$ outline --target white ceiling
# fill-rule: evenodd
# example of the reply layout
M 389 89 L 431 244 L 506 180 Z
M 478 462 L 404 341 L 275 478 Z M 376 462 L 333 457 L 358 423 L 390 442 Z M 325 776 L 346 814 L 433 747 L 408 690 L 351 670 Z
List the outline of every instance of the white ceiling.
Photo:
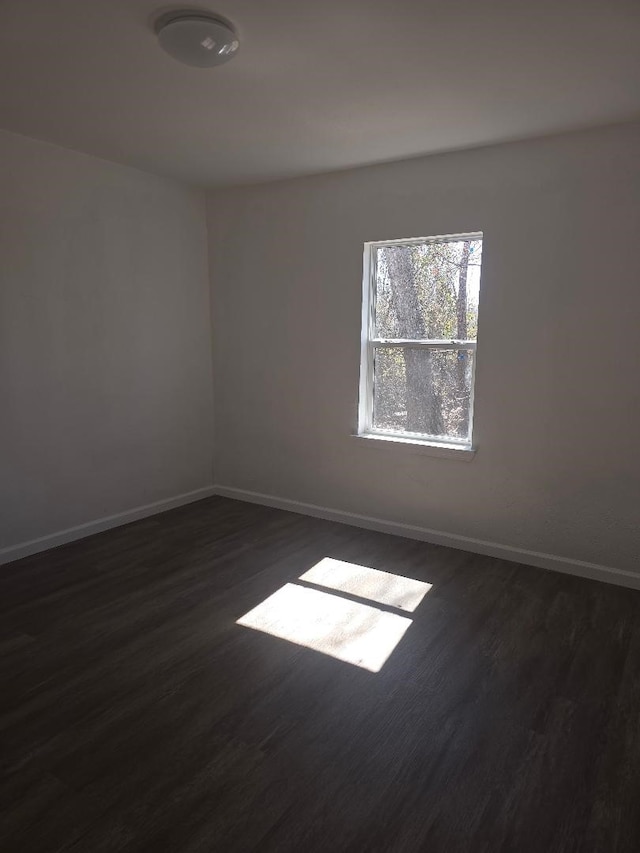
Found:
M 148 0 L 0 0 L 0 127 L 114 160 L 206 185 L 225 185 L 321 171 L 542 134 L 631 118 L 640 114 L 640 0 L 300 0 L 219 0 L 203 6 L 232 20 L 240 31 L 241 49 L 235 60 L 219 68 L 199 69 L 179 65 L 159 49 L 151 24 L 156 13 L 175 7 Z

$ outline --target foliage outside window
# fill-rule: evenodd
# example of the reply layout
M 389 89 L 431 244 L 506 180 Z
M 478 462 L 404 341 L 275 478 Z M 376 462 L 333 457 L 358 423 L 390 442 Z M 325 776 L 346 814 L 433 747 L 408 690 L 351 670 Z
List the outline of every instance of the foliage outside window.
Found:
M 471 447 L 472 438 L 473 393 L 482 246 L 482 234 L 473 234 L 366 244 L 363 314 L 363 335 L 359 433 Z

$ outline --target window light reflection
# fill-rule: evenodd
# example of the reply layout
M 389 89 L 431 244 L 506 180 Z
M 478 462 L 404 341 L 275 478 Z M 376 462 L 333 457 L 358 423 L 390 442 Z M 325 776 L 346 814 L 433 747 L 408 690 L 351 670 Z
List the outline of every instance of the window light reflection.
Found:
M 414 611 L 431 588 L 431 584 L 359 565 L 325 557 L 298 579 L 322 590 L 297 583 L 288 583 L 238 620 L 237 624 L 275 636 L 374 672 L 379 671 L 411 625 L 411 618 L 373 605 L 368 602 L 410 612 Z M 365 600 L 355 602 L 350 596 Z
M 294 584 L 288 583 L 240 619 L 237 624 L 265 632 L 374 672 L 379 671 L 411 624 L 410 619 L 334 595 Z
M 431 588 L 431 584 L 359 565 L 325 557 L 300 577 L 301 580 L 370 600 L 382 604 L 413 612 Z

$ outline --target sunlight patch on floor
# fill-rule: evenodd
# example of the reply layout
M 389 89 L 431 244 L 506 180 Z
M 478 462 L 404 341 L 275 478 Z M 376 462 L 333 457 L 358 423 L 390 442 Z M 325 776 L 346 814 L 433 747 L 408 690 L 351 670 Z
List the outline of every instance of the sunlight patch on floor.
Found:
M 374 672 L 380 670 L 412 623 L 410 618 L 352 598 L 358 598 L 397 610 L 413 612 L 431 588 L 431 584 L 360 565 L 325 557 L 298 578 L 306 585 L 296 582 L 288 583 L 238 620 L 236 624 L 266 633 Z M 311 588 L 305 584 L 313 584 L 324 589 Z
M 428 583 L 328 557 L 325 557 L 300 577 L 300 580 L 311 582 L 317 585 L 343 592 L 403 610 L 413 612 L 433 585 Z
M 240 625 L 262 631 L 374 672 L 378 672 L 412 623 L 409 618 L 384 611 L 328 593 L 288 583 L 236 622 Z

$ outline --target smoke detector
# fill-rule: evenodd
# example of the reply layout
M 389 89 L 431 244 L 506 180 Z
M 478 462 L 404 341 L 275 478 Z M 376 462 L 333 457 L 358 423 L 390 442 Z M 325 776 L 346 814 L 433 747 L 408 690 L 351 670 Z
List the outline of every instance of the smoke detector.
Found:
M 238 36 L 231 25 L 219 17 L 203 12 L 187 12 L 183 10 L 162 15 L 156 22 L 155 29 L 160 45 L 170 56 L 186 65 L 197 67 L 210 67 L 220 65 L 232 59 L 238 51 L 239 45 Z

